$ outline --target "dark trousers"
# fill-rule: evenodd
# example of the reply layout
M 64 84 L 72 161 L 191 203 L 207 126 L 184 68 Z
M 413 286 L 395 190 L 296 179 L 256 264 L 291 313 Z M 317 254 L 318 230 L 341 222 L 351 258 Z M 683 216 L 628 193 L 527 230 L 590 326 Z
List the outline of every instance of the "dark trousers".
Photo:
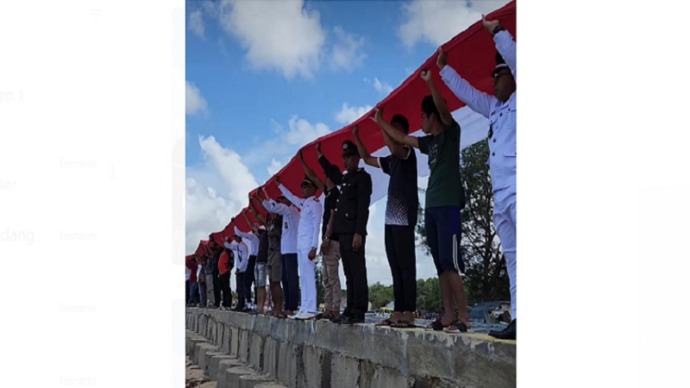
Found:
M 282 266 L 282 281 L 285 304 L 285 310 L 289 310 L 296 311 L 299 300 L 299 285 L 297 257 L 297 253 L 281 254 Z
M 189 280 L 186 280 L 185 285 L 185 303 L 188 304 L 190 303 L 190 284 Z
M 230 308 L 232 304 L 232 295 L 230 287 L 230 272 L 225 273 L 219 276 L 220 289 L 222 290 L 223 303 L 223 307 Z
M 207 303 L 206 292 L 207 294 L 207 287 L 205 282 L 198 282 L 199 287 L 199 291 L 200 301 L 201 306 L 206 307 Z M 203 275 L 201 276 L 206 276 L 204 275 Z
M 220 307 L 221 301 L 221 287 L 220 278 L 218 272 L 214 272 L 213 275 L 213 284 L 214 302 L 214 306 L 216 307 Z
M 246 302 L 247 300 L 245 292 L 246 292 L 246 285 L 245 287 L 246 279 L 246 273 L 241 273 L 236 270 L 236 290 L 238 295 L 238 299 L 236 309 L 244 309 L 246 306 Z
M 362 236 L 362 244 L 356 253 L 353 249 L 352 245 L 354 234 L 339 234 L 340 252 L 342 258 L 344 273 L 346 278 L 347 296 L 347 307 L 343 313 L 358 318 L 363 318 L 368 309 L 368 286 L 365 259 L 365 245 L 366 237 Z
M 191 304 L 195 304 L 199 303 L 199 297 L 198 284 L 197 282 L 193 282 L 190 286 L 190 298 L 189 303 Z
M 255 282 L 254 270 L 255 268 L 256 256 L 249 256 L 247 268 L 245 272 L 245 282 L 244 286 L 245 288 L 244 292 L 247 302 L 251 302 L 252 298 L 252 286 Z M 256 294 L 254 297 L 254 302 L 256 305 Z
M 412 312 L 416 311 L 417 286 L 416 279 L 415 226 L 408 226 L 385 225 L 385 248 L 392 275 L 394 292 L 394 310 L 399 312 L 406 311 Z

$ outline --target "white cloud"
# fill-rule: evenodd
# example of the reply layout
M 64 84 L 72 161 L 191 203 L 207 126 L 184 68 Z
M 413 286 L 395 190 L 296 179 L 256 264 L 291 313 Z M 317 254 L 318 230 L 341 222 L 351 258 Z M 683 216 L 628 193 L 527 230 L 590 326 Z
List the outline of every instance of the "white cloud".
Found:
M 189 28 L 193 33 L 193 34 L 202 39 L 204 39 L 204 23 L 202 14 L 201 10 L 196 10 L 191 12 L 189 16 L 189 23 L 188 21 Z
M 312 141 L 331 132 L 330 128 L 325 124 L 320 122 L 312 123 L 294 114 L 288 121 L 287 129 L 277 121 L 272 119 L 271 123 L 273 134 L 273 138 L 262 141 L 242 154 L 242 158 L 246 165 L 250 166 L 256 171 L 268 171 L 270 176 L 275 168 L 281 168 L 295 155 L 299 148 Z
M 374 78 L 374 82 L 373 84 L 376 91 L 385 96 L 389 94 L 393 91 L 393 87 L 392 87 L 388 84 L 381 82 L 378 78 Z
M 302 1 L 263 1 L 223 0 L 220 6 L 220 22 L 223 29 L 236 37 L 247 50 L 247 59 L 252 66 L 258 69 L 276 69 L 282 72 L 285 77 L 289 79 L 299 76 L 310 78 L 318 67 L 319 55 L 326 41 L 326 35 L 321 25 L 318 12 L 305 10 Z
M 369 105 L 361 106 L 357 107 L 353 106 L 349 106 L 347 103 L 343 103 L 342 109 L 336 113 L 335 118 L 336 121 L 345 125 L 350 124 L 361 117 L 372 109 L 373 107 Z
M 364 38 L 355 36 L 344 31 L 341 27 L 337 26 L 333 30 L 336 40 L 331 49 L 329 61 L 332 69 L 336 70 L 341 69 L 350 70 L 361 66 L 366 56 L 361 49 L 365 41 Z
M 203 153 L 204 165 L 196 167 L 188 167 L 186 185 L 186 252 L 193 252 L 201 239 L 207 239 L 209 234 L 220 230 L 228 224 L 232 217 L 248 204 L 247 194 L 258 185 L 254 177 L 235 150 L 225 148 L 218 144 L 214 137 L 199 137 L 199 145 Z
M 399 26 L 398 34 L 401 40 L 406 47 L 410 48 L 418 42 L 426 42 L 438 46 L 444 43 L 474 23 L 481 19 L 481 15 L 488 13 L 505 5 L 510 0 L 484 0 L 480 1 L 462 0 L 413 0 L 403 4 L 402 9 L 405 22 Z
M 330 129 L 326 124 L 322 123 L 311 124 L 311 123 L 304 119 L 299 118 L 297 115 L 293 115 L 290 119 L 288 124 L 289 126 L 289 130 L 285 136 L 285 140 L 292 145 L 296 145 L 300 147 L 320 137 L 330 133 Z
M 283 163 L 274 159 L 272 159 L 270 164 L 267 168 L 268 174 L 271 176 L 275 174 L 283 168 Z
M 196 86 L 188 81 L 186 81 L 186 114 L 191 115 L 201 112 L 207 112 L 207 103 Z

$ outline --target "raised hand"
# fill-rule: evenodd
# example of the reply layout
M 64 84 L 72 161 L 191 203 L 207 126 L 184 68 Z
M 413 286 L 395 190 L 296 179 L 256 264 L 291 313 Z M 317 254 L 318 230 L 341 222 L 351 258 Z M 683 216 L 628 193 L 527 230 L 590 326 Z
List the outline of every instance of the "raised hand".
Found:
M 432 81 L 431 80 L 431 72 L 428 70 L 422 70 L 421 74 L 420 74 L 422 79 L 426 82 Z
M 383 113 L 383 108 L 376 108 L 374 117 L 370 117 L 370 119 L 374 121 L 378 124 L 381 124 L 383 121 L 382 115 Z
M 316 151 L 319 156 L 323 155 L 322 154 L 321 150 L 321 146 L 320 142 L 317 142 L 316 145 Z
M 485 29 L 490 33 L 493 33 L 494 29 L 498 26 L 501 24 L 498 20 L 494 20 L 490 21 L 486 19 L 485 15 L 482 15 L 482 24 Z
M 445 67 L 447 63 L 447 58 L 446 54 L 443 50 L 442 47 L 439 47 L 438 52 L 436 63 L 439 69 L 441 69 Z
M 355 137 L 355 138 L 359 139 L 359 129 L 358 125 L 354 125 L 353 129 L 353 133 Z

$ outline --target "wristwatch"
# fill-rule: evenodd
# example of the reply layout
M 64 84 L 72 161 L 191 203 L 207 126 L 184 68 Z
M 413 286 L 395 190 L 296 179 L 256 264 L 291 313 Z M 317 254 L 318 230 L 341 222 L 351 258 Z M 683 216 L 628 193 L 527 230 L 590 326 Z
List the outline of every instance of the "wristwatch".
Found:
M 492 34 L 493 35 L 495 36 L 498 32 L 505 30 L 503 26 L 499 24 L 493 29 Z

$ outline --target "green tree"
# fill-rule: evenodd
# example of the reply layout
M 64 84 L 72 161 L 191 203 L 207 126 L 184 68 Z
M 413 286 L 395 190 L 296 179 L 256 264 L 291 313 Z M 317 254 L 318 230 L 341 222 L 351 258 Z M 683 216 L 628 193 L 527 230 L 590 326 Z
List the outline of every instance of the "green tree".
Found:
M 373 285 L 369 287 L 369 299 L 371 303 L 371 309 L 378 309 L 386 305 L 394 300 L 393 293 L 393 287 L 383 285 L 378 282 Z

